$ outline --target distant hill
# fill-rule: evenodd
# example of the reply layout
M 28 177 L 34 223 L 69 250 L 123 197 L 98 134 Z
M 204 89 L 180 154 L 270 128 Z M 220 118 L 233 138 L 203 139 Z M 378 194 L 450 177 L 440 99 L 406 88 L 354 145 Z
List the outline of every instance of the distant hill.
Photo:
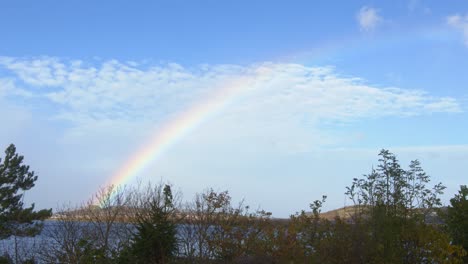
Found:
M 336 218 L 337 217 L 344 219 L 348 219 L 352 217 L 352 216 L 356 211 L 356 206 L 345 206 L 345 207 L 325 212 L 320 214 L 320 217 L 328 220 L 332 220 Z
M 70 219 L 80 221 L 88 221 L 95 217 L 99 216 L 103 217 L 106 213 L 99 208 L 99 206 L 91 206 L 93 207 L 81 208 L 67 211 L 57 212 L 50 218 L 51 220 Z M 351 219 L 357 210 L 357 206 L 345 206 L 345 207 L 328 211 L 326 212 L 320 213 L 320 218 L 332 221 L 337 217 L 346 220 Z M 139 209 L 128 207 L 122 207 L 118 208 L 116 207 L 117 219 L 116 220 L 120 222 L 128 222 L 135 214 Z M 441 207 L 428 212 L 426 216 L 426 222 L 433 224 L 443 224 L 443 220 L 437 213 L 438 210 L 446 213 L 447 207 Z M 278 222 L 288 222 L 289 218 L 272 218 L 273 221 Z M 306 212 L 306 215 L 312 215 L 312 212 Z M 180 212 L 175 214 L 181 216 Z M 418 211 L 422 209 L 414 209 Z
M 320 214 L 320 217 L 324 219 L 331 220 L 336 219 L 334 218 L 339 217 L 343 219 L 350 219 L 356 211 L 356 206 L 345 206 L 345 207 L 325 212 Z M 432 224 L 443 224 L 443 220 L 438 214 L 438 212 L 446 212 L 447 208 L 448 207 L 443 207 L 439 208 L 436 208 L 426 214 L 426 222 Z M 307 213 L 308 215 L 313 214 L 311 213 Z M 417 210 L 422 210 L 420 209 L 414 209 Z

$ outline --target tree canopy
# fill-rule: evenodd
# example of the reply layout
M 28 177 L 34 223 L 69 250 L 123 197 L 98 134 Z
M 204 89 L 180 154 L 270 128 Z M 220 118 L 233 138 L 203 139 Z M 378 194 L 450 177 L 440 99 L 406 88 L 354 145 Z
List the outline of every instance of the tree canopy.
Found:
M 0 238 L 7 238 L 12 235 L 21 236 L 34 236 L 40 232 L 42 226 L 39 220 L 43 220 L 51 216 L 51 209 L 46 210 L 34 211 L 35 206 L 33 202 L 28 208 L 24 206 L 24 193 L 34 187 L 38 177 L 34 172 L 30 170 L 29 166 L 23 164 L 24 157 L 16 153 L 16 148 L 12 143 L 5 151 L 5 156 L 3 160 L 0 157 Z
M 456 195 L 450 200 L 450 206 L 447 208 L 446 223 L 450 233 L 453 239 L 453 243 L 464 247 L 464 249 L 468 251 L 468 187 L 465 185 L 461 185 L 460 189 Z M 465 261 L 468 262 L 468 257 L 465 257 Z

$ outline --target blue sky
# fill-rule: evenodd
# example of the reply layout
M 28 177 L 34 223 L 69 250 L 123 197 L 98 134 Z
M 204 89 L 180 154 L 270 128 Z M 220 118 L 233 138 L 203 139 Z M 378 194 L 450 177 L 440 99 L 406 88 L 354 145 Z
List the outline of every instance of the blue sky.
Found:
M 27 197 L 41 207 L 55 207 L 67 202 L 78 203 L 85 200 L 152 136 L 152 131 L 192 105 L 202 102 L 229 80 L 247 77 L 252 79 L 252 86 L 222 109 L 203 119 L 200 125 L 175 143 L 160 159 L 156 160 L 137 177 L 146 180 L 169 181 L 182 191 L 187 200 L 205 188 L 228 189 L 236 199 L 245 198 L 248 203 L 272 211 L 275 216 L 285 216 L 307 207 L 309 202 L 328 194 L 327 210 L 350 204 L 343 194 L 353 178 L 369 172 L 381 148 L 387 148 L 396 153 L 405 166 L 412 159 L 419 159 L 432 178 L 447 185 L 444 203 L 467 181 L 461 164 L 468 159 L 467 113 L 468 95 L 468 3 L 464 1 L 402 1 L 251 1 L 0 1 L 0 118 L 0 147 L 15 143 L 27 162 L 39 174 L 39 182 Z M 250 74 L 260 69 L 268 71 L 269 75 L 258 78 Z

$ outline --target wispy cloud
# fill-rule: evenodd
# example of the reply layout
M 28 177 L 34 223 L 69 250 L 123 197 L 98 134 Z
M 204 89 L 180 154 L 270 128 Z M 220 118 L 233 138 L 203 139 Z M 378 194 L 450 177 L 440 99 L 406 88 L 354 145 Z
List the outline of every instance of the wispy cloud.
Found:
M 265 62 L 247 66 L 233 65 L 205 65 L 189 68 L 176 64 L 151 65 L 134 63 L 125 63 L 113 60 L 96 64 L 45 57 L 36 59 L 14 58 L 1 58 L 0 64 L 10 72 L 7 83 L 2 85 L 9 94 L 15 93 L 16 84 L 28 87 L 27 92 L 53 106 L 52 117 L 64 119 L 74 124 L 74 129 L 68 132 L 68 136 L 79 137 L 79 135 L 132 133 L 136 130 L 144 130 L 152 125 L 164 122 L 177 113 L 195 105 L 223 87 L 227 83 L 240 78 L 251 78 L 249 83 L 230 106 L 224 108 L 210 124 L 206 124 L 205 137 L 214 140 L 221 134 L 223 139 L 256 138 L 275 145 L 293 149 L 310 148 L 304 142 L 324 143 L 333 141 L 330 135 L 320 132 L 320 123 L 346 123 L 361 119 L 391 116 L 409 116 L 440 112 L 460 112 L 461 108 L 456 98 L 431 96 L 426 91 L 374 86 L 358 78 L 340 76 L 330 67 L 310 67 L 299 64 L 288 64 Z M 16 96 L 23 95 L 16 91 Z
M 34 93 L 30 92 L 15 85 L 15 80 L 12 78 L 1 78 L 0 76 L 0 98 L 7 95 L 12 96 L 17 96 L 29 98 L 34 96 Z
M 106 61 L 79 61 L 48 57 L 36 58 L 3 58 L 0 64 L 0 123 L 8 124 L 7 129 L 0 129 L 0 140 L 4 143 L 17 142 L 32 160 L 27 161 L 41 176 L 45 186 L 73 186 L 73 190 L 69 188 L 61 188 L 49 198 L 52 205 L 58 199 L 82 199 L 95 190 L 96 186 L 103 183 L 149 138 L 158 132 L 159 125 L 171 120 L 176 114 L 202 102 L 236 79 L 249 79 L 248 83 L 231 102 L 189 133 L 139 176 L 145 179 L 167 177 L 187 190 L 198 191 L 207 186 L 228 186 L 234 190 L 245 190 L 245 182 L 253 182 L 249 188 L 256 188 L 265 181 L 272 182 L 272 192 L 279 193 L 284 187 L 284 175 L 295 175 L 297 182 L 308 183 L 317 178 L 310 178 L 310 171 L 317 171 L 336 181 L 344 181 L 336 175 L 358 175 L 363 172 L 361 165 L 355 167 L 353 159 L 374 160 L 376 150 L 372 149 L 360 156 L 351 148 L 363 140 L 361 135 L 355 136 L 359 131 L 350 131 L 345 128 L 355 122 L 391 117 L 425 116 L 435 113 L 450 113 L 463 111 L 461 103 L 457 98 L 436 96 L 426 91 L 373 85 L 358 77 L 340 75 L 333 67 L 311 67 L 300 64 L 264 62 L 250 65 L 202 65 L 190 67 L 174 64 L 128 63 L 114 60 Z M 294 197 L 306 204 L 311 191 L 342 197 L 342 190 L 324 190 L 322 186 L 312 184 L 298 184 L 288 180 L 296 192 Z M 264 206 L 273 208 L 276 203 L 267 204 L 276 196 L 260 196 L 250 195 L 250 199 L 265 200 Z M 350 171 L 351 166 L 333 166 L 348 161 L 356 170 Z M 344 151 L 326 152 L 340 147 L 349 149 Z M 298 161 L 287 161 L 288 157 L 303 157 Z M 238 192 L 239 197 L 246 196 L 244 192 Z M 28 150 L 24 150 L 28 145 L 35 146 Z M 340 206 L 337 201 L 332 207 Z M 388 135 L 381 135 L 384 141 Z
M 359 11 L 356 16 L 358 22 L 361 30 L 364 31 L 371 31 L 375 29 L 383 20 L 383 18 L 378 14 L 380 10 L 371 7 L 365 6 L 363 6 Z
M 464 39 L 464 43 L 468 48 L 468 14 L 464 16 L 458 14 L 454 15 L 448 16 L 446 20 L 447 24 L 459 30 L 460 30 L 463 35 Z

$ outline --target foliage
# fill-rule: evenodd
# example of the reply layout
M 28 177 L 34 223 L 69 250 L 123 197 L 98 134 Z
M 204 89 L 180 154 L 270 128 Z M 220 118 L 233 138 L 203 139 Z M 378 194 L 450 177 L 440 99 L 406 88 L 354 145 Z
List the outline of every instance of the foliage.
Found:
M 83 220 L 89 224 L 91 231 L 92 249 L 97 252 L 101 252 L 105 259 L 110 263 L 114 256 L 120 251 L 122 244 L 128 244 L 131 236 L 131 227 L 121 222 L 129 218 L 128 209 L 132 195 L 136 195 L 123 187 L 116 187 L 112 185 L 105 188 L 101 188 L 82 208 L 84 211 Z
M 454 242 L 463 245 L 466 232 L 466 203 L 468 191 L 465 185 L 452 200 L 446 218 L 450 233 L 445 232 L 442 226 L 429 221 L 441 203 L 439 197 L 445 187 L 440 183 L 428 188 L 431 179 L 422 169 L 418 161 L 412 161 L 408 169 L 402 169 L 395 155 L 386 150 L 381 150 L 378 167 L 360 179 L 355 178 L 345 192 L 355 204 L 347 209 L 351 217 L 324 218 L 321 212 L 326 196 L 309 204 L 310 212 L 303 211 L 283 220 L 271 219 L 271 213 L 261 210 L 251 212 L 249 206 L 245 206 L 243 201 L 235 205 L 228 191 L 219 192 L 209 189 L 196 195 L 193 201 L 181 208 L 177 194 L 172 193 L 171 186 L 161 184 L 129 189 L 109 187 L 101 189 L 92 200 L 75 210 L 62 210 L 56 217 L 56 226 L 46 233 L 50 239 L 42 251 L 41 259 L 46 263 L 243 263 L 462 263 L 465 252 L 462 247 L 451 243 L 451 234 Z M 6 256 L 1 261 L 13 261 Z
M 256 263 L 259 261 L 267 261 L 271 259 L 274 251 L 274 244 L 276 240 L 276 230 L 270 218 L 271 213 L 260 210 L 253 212 L 249 212 L 249 207 L 240 202 L 238 205 L 234 206 L 228 191 L 217 192 L 212 189 L 207 189 L 202 193 L 196 195 L 193 203 L 187 204 L 183 214 L 183 223 L 179 228 L 179 242 L 181 247 L 180 256 L 188 261 L 188 263 L 206 263 L 210 262 L 223 263 Z
M 379 155 L 380 156 L 378 168 L 373 170 L 370 174 L 366 175 L 361 179 L 354 178 L 351 186 L 347 188 L 346 193 L 358 208 L 363 210 L 370 209 L 370 213 L 375 215 L 383 213 L 386 216 L 407 217 L 424 216 L 432 212 L 432 209 L 441 205 L 439 196 L 445 188 L 440 182 L 431 189 L 425 186 L 431 181 L 429 177 L 422 169 L 418 160 L 411 161 L 408 170 L 402 169 L 398 162 L 395 155 L 386 150 L 382 150 Z M 424 221 L 424 218 L 418 219 Z
M 0 159 L 0 238 L 4 239 L 12 235 L 21 236 L 34 236 L 40 232 L 42 225 L 38 220 L 43 220 L 51 216 L 51 210 L 46 210 L 34 211 L 34 203 L 29 207 L 24 208 L 23 198 L 24 192 L 33 188 L 38 177 L 31 171 L 29 171 L 29 166 L 22 165 L 24 157 L 17 154 L 15 146 L 12 143 L 5 151 L 5 157 L 2 164 Z
M 29 258 L 25 257 L 21 258 L 16 257 L 16 260 L 13 258 L 8 254 L 4 254 L 3 256 L 0 256 L 0 264 L 15 264 L 13 263 L 22 264 L 33 264 L 37 263 L 36 259 L 33 257 Z
M 451 235 L 453 239 L 453 243 L 462 246 L 468 252 L 468 187 L 465 185 L 461 185 L 460 189 L 456 195 L 450 200 L 450 205 L 447 209 L 447 214 L 445 218 L 447 226 Z M 468 257 L 466 257 L 464 261 L 468 262 Z
M 306 257 L 311 262 L 315 257 L 316 250 L 321 242 L 328 234 L 329 222 L 321 218 L 320 215 L 322 206 L 325 202 L 327 197 L 323 195 L 322 200 L 317 200 L 310 204 L 311 213 L 307 213 L 303 210 L 301 213 L 291 217 L 292 223 L 295 231 L 294 235 L 297 240 L 298 245 L 300 246 L 300 250 L 297 255 Z
M 359 226 L 360 232 L 369 235 L 356 243 L 368 244 L 364 262 L 410 263 L 458 261 L 462 253 L 458 247 L 450 245 L 449 237 L 435 227 L 427 224 L 426 219 L 429 214 L 434 213 L 434 208 L 441 205 L 439 196 L 445 188 L 440 182 L 430 189 L 426 185 L 430 182 L 430 178 L 423 170 L 417 160 L 411 162 L 408 170 L 402 169 L 395 155 L 386 150 L 381 150 L 378 167 L 369 174 L 360 179 L 355 178 L 351 186 L 347 188 L 346 194 L 352 199 L 356 207 L 355 221 L 353 225 Z
M 176 253 L 178 248 L 176 234 L 176 225 L 171 218 L 174 213 L 173 194 L 169 185 L 165 185 L 163 189 L 159 186 L 152 187 L 148 186 L 146 193 L 138 197 L 137 204 L 138 211 L 135 216 L 136 233 L 134 235 L 130 245 L 122 251 L 119 261 L 121 263 L 169 263 Z
M 127 244 L 130 236 L 129 228 L 127 224 L 119 223 L 118 221 L 125 218 L 125 207 L 128 202 L 129 196 L 124 188 L 115 188 L 113 185 L 106 188 L 102 188 L 86 203 L 79 207 L 75 208 L 68 206 L 57 211 L 54 222 L 44 230 L 43 235 L 48 238 L 43 244 L 43 249 L 40 254 L 41 260 L 46 263 L 114 263 L 114 260 L 121 250 L 120 245 Z

